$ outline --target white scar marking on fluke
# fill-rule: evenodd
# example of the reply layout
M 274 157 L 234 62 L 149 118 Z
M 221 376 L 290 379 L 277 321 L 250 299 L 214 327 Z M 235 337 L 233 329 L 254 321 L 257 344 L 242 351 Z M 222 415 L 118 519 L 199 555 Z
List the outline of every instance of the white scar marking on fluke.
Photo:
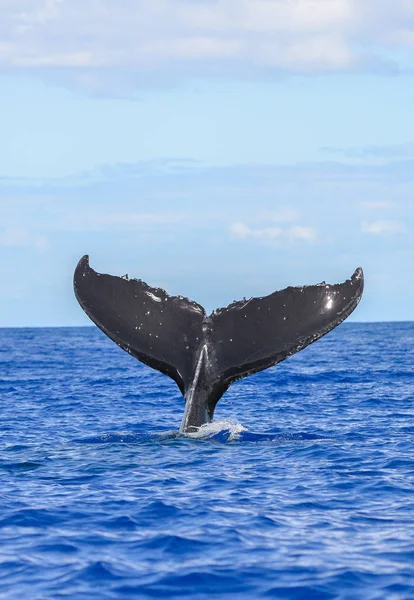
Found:
M 150 298 L 157 302 L 162 302 L 162 299 L 160 297 L 156 296 L 150 292 L 146 291 L 148 292 L 145 292 Z
M 186 395 L 186 401 L 185 410 L 182 421 L 180 429 L 181 432 L 185 431 L 186 426 L 192 405 L 195 391 L 200 374 L 201 369 L 204 355 L 205 355 L 208 361 L 208 351 L 207 346 L 205 343 L 200 353 L 195 372 L 194 378 L 188 391 Z

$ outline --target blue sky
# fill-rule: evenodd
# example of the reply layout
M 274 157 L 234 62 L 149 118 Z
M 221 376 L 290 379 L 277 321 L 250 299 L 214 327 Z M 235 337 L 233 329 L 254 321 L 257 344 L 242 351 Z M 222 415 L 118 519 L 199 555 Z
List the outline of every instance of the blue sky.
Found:
M 366 274 L 366 293 L 353 318 L 362 321 L 414 319 L 414 283 L 412 261 L 414 254 L 414 4 L 407 0 L 192 0 L 113 1 L 93 0 L 15 0 L 0 5 L 0 273 L 0 326 L 80 325 L 89 323 L 72 296 L 72 272 L 80 255 L 90 254 L 92 266 L 99 271 L 139 277 L 172 293 L 188 295 L 211 309 L 241 297 L 266 294 L 283 286 L 343 281 L 360 265 Z

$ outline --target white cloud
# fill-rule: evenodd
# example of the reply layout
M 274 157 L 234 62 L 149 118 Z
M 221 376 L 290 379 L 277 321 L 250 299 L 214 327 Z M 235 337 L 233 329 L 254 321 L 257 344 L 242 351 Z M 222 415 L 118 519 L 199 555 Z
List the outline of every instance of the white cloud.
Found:
M 71 67 L 82 72 L 89 69 L 132 69 L 140 73 L 176 71 L 193 74 L 250 70 L 259 68 L 297 72 L 337 71 L 361 68 L 396 68 L 398 50 L 414 51 L 414 12 L 412 0 L 206 0 L 196 2 L 188 0 L 128 0 L 121 2 L 106 0 L 3 0 L 0 5 L 0 66 L 11 68 Z
M 311 243 L 315 241 L 317 236 L 316 234 L 316 230 L 312 228 L 306 227 L 296 226 L 287 231 L 288 236 L 293 239 L 302 240 Z
M 29 242 L 29 235 L 27 230 L 23 228 L 9 228 L 4 231 L 0 236 L 0 245 L 7 247 L 17 247 L 26 246 Z
M 365 201 L 360 204 L 364 208 L 375 210 L 390 210 L 396 208 L 396 204 L 394 202 L 386 201 Z
M 41 251 L 49 250 L 49 242 L 45 236 L 38 236 L 30 234 L 28 230 L 24 228 L 9 227 L 0 234 L 0 245 L 4 247 L 13 248 L 31 247 Z
M 412 158 L 414 155 L 414 142 L 407 142 L 399 144 L 379 145 L 374 145 L 355 148 L 348 148 L 326 147 L 321 148 L 321 150 L 330 154 L 335 154 L 342 155 L 348 158 L 360 158 L 383 159 L 406 158 Z
M 279 227 L 270 227 L 259 229 L 253 229 L 249 227 L 245 224 L 241 222 L 236 222 L 232 224 L 230 229 L 233 236 L 241 239 L 248 238 L 252 238 L 262 240 L 275 240 L 283 235 L 283 229 Z
M 313 228 L 298 226 L 288 227 L 284 228 L 280 227 L 273 227 L 253 228 L 240 221 L 231 224 L 230 229 L 231 234 L 234 238 L 243 239 L 252 239 L 270 245 L 276 245 L 288 241 L 293 242 L 304 241 L 308 243 L 312 243 L 316 240 L 317 234 Z
M 41 251 L 45 251 L 50 249 L 50 244 L 48 240 L 45 236 L 39 236 L 34 239 L 34 244 L 35 248 Z
M 374 234 L 379 235 L 388 234 L 393 235 L 395 234 L 406 233 L 406 228 L 403 222 L 397 221 L 378 221 L 370 223 L 362 223 L 362 231 L 366 233 Z

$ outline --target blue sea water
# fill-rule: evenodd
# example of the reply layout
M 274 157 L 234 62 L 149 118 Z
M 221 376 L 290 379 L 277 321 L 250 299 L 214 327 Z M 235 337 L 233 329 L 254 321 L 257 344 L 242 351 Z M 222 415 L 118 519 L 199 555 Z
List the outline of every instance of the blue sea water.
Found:
M 220 598 L 237 599 L 414 599 L 414 323 L 344 324 L 321 340 L 280 365 L 234 384 L 217 405 L 215 423 L 188 437 L 177 437 L 184 403 L 173 381 L 133 360 L 95 328 L 39 329 L 0 329 L 0 598 L 21 600 L 78 599 Z

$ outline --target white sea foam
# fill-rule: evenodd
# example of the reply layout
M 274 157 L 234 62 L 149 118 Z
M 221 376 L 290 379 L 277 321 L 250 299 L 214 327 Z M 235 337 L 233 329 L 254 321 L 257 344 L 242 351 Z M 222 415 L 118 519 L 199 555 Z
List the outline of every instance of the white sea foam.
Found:
M 219 434 L 228 433 L 228 441 L 234 441 L 239 439 L 241 433 L 248 430 L 240 423 L 234 419 L 224 419 L 202 425 L 197 431 L 185 434 L 186 436 L 197 439 L 204 439 L 213 437 Z

